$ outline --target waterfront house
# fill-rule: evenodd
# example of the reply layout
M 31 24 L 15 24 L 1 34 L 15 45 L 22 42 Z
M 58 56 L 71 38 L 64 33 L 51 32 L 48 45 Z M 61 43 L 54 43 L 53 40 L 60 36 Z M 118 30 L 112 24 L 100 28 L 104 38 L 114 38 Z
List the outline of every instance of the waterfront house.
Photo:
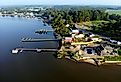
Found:
M 73 39 L 71 38 L 73 37 L 65 37 L 65 41 L 64 39 L 65 42 L 70 42 L 71 43 Z

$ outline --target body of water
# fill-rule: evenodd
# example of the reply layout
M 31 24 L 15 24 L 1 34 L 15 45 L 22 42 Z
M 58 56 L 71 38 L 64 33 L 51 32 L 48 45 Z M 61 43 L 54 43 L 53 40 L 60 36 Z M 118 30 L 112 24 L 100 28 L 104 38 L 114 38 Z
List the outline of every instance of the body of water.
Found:
M 53 41 L 47 42 L 37 42 L 29 43 L 31 42 L 26 43 L 22 43 L 20 38 L 54 38 L 53 33 L 49 33 L 46 35 L 42 34 L 44 35 L 35 34 L 35 31 L 41 28 L 52 29 L 50 26 L 44 26 L 42 22 L 43 21 L 39 21 L 32 19 L 13 18 L 5 17 L 1 17 L 0 20 L 0 82 L 121 82 L 121 66 L 104 66 L 98 67 L 85 63 L 79 63 L 75 62 L 65 59 L 57 59 L 53 56 L 54 52 L 44 52 L 40 53 L 32 52 L 25 52 L 17 54 L 13 54 L 12 55 L 11 50 L 17 47 L 34 48 L 57 48 L 58 44 L 57 42 L 51 42 Z

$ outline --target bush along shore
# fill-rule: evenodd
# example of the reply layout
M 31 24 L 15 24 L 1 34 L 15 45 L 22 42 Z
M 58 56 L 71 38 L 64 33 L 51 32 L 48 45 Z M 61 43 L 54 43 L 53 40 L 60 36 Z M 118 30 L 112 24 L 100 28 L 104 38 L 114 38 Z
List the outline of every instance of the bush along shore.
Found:
M 70 51 L 66 51 L 62 50 L 64 51 L 59 51 L 56 55 L 56 57 L 60 59 L 63 58 L 71 60 L 75 62 L 81 62 L 81 63 L 85 62 L 96 66 L 105 65 L 121 65 L 121 56 L 113 56 L 115 57 L 107 56 L 97 58 L 91 57 L 85 57 L 79 56 L 75 53 Z

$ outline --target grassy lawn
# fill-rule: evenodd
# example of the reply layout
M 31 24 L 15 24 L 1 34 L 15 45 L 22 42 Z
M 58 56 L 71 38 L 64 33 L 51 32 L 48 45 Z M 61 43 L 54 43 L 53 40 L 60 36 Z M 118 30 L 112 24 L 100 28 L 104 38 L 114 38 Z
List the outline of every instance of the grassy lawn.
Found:
M 88 25 L 92 24 L 90 20 L 89 22 L 85 22 L 77 23 L 80 25 Z
M 108 12 L 110 14 L 116 14 L 121 15 L 121 10 L 106 10 L 106 12 Z
M 106 56 L 103 58 L 107 61 L 121 61 L 121 56 L 113 56 L 115 57 L 110 56 Z
M 84 25 L 89 26 L 93 24 L 102 23 L 108 23 L 110 21 L 99 20 L 94 21 L 84 22 L 78 23 L 80 25 Z
M 109 21 L 101 20 L 97 20 L 95 21 L 90 21 L 93 22 L 100 22 L 98 23 L 106 22 L 107 23 Z

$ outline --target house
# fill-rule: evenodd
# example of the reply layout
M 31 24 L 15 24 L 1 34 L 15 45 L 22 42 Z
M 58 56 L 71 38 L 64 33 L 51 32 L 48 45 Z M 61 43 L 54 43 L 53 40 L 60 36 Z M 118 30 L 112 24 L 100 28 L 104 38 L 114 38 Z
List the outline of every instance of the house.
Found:
M 99 41 L 99 38 L 90 38 L 94 41 Z
M 79 32 L 79 30 L 77 28 L 76 30 L 72 30 L 72 34 L 78 34 Z
M 88 36 L 93 37 L 96 35 L 92 34 Z
M 65 37 L 65 40 L 63 41 L 68 42 L 72 42 L 73 38 L 72 40 L 72 37 Z
M 76 38 L 82 38 L 86 35 L 82 34 L 78 34 L 80 35 L 75 35 Z
M 116 44 L 118 42 L 115 40 L 110 40 L 110 42 Z
M 69 27 L 71 25 L 67 24 L 66 27 Z

